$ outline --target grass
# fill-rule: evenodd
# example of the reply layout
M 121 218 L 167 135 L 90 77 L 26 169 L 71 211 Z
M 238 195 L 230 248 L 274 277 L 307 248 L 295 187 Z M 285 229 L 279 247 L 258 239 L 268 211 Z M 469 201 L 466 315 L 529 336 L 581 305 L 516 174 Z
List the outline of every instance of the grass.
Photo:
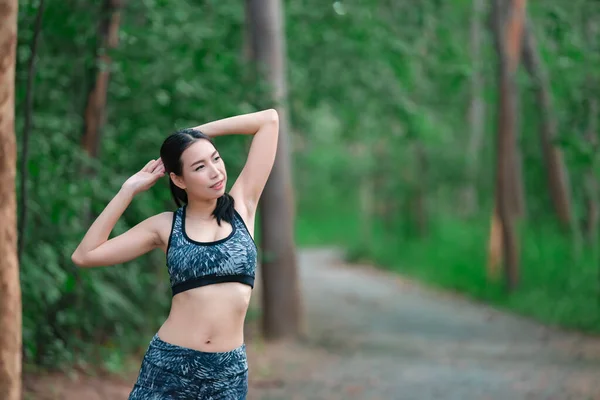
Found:
M 516 291 L 507 294 L 503 282 L 490 282 L 486 277 L 487 243 L 489 232 L 489 220 L 484 218 L 478 221 L 467 222 L 455 219 L 438 219 L 425 238 L 412 237 L 394 232 L 386 232 L 380 228 L 374 229 L 370 245 L 362 242 L 356 216 L 343 210 L 338 212 L 325 214 L 305 213 L 300 215 L 297 224 L 297 238 L 300 246 L 325 245 L 331 244 L 345 246 L 350 260 L 367 260 L 389 270 L 414 278 L 430 285 L 458 292 L 479 300 L 537 320 L 548 324 L 587 332 L 600 333 L 600 265 L 590 250 L 583 250 L 580 255 L 575 256 L 571 241 L 552 228 L 537 224 L 533 226 L 523 226 L 520 233 L 520 284 Z

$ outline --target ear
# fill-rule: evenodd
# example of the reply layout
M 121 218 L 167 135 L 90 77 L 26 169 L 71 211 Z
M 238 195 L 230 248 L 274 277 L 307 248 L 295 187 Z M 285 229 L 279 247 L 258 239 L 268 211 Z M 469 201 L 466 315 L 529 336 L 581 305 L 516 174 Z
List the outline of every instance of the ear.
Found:
M 185 190 L 186 188 L 186 186 L 181 177 L 177 175 L 172 172 L 170 172 L 169 175 L 170 179 L 172 180 L 175 185 L 181 189 Z

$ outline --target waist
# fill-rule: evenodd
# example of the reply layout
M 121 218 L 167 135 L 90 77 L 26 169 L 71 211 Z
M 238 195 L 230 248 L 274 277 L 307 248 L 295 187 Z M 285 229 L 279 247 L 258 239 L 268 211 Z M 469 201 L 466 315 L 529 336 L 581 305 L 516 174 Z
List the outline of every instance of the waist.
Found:
M 191 380 L 225 378 L 238 376 L 247 372 L 248 368 L 247 362 L 246 349 L 244 344 L 234 349 L 222 352 L 204 352 L 170 343 L 162 340 L 157 333 L 152 339 L 147 350 L 144 360 L 154 367 L 173 373 Z M 153 371 L 149 371 L 151 375 Z
M 158 335 L 164 340 L 173 344 L 201 351 L 212 352 L 228 351 L 244 344 L 244 322 L 250 299 L 252 290 L 249 286 L 239 283 L 221 283 L 192 289 L 174 296 L 168 318 L 160 329 Z

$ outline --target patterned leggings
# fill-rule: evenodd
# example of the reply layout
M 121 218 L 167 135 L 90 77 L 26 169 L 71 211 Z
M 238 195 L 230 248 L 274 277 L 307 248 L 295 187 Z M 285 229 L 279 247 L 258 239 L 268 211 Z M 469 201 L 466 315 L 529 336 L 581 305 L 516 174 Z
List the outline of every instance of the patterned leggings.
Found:
M 137 381 L 130 395 L 128 400 L 246 400 L 248 380 L 248 369 L 245 344 L 229 352 L 203 352 L 171 344 L 163 341 L 156 334 L 151 341 L 142 363 Z

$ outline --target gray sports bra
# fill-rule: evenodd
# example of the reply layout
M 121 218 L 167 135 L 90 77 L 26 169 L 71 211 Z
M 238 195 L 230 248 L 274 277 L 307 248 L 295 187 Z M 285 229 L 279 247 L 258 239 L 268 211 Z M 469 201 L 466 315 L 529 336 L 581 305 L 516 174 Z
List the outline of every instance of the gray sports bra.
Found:
M 230 282 L 239 282 L 253 287 L 254 283 L 257 260 L 257 247 L 240 215 L 234 209 L 234 218 L 232 222 L 232 231 L 227 237 L 217 241 L 209 242 L 197 242 L 188 237 L 185 230 L 185 223 L 186 205 L 174 211 L 171 233 L 167 248 L 166 258 L 173 296 L 190 289 L 217 283 Z

